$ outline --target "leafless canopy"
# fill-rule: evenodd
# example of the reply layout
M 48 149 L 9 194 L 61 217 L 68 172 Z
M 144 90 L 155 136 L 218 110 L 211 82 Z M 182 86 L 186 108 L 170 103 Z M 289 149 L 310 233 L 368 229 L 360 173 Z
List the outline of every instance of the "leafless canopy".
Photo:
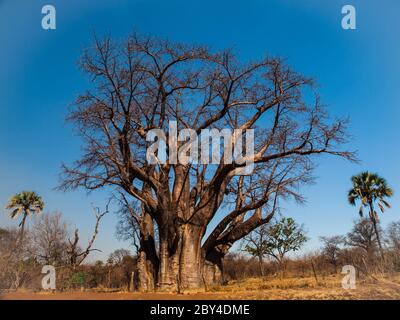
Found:
M 79 65 L 92 81 L 92 87 L 79 97 L 68 118 L 75 124 L 85 143 L 83 156 L 72 166 L 65 166 L 61 188 L 70 189 L 81 187 L 92 190 L 107 186 L 113 187 L 127 205 L 134 201 L 142 210 L 130 210 L 141 228 L 149 228 L 149 223 L 142 224 L 146 214 L 158 225 L 160 239 L 159 262 L 163 265 L 163 250 L 169 251 L 169 255 L 182 250 L 182 226 L 197 228 L 196 237 L 204 257 L 217 248 L 228 247 L 258 226 L 270 220 L 279 203 L 279 199 L 291 197 L 299 201 L 303 199 L 298 189 L 301 184 L 312 181 L 313 156 L 325 153 L 353 160 L 355 155 L 340 148 L 346 140 L 346 120 L 331 120 L 320 101 L 311 80 L 295 72 L 277 58 L 266 58 L 255 62 L 241 63 L 230 49 L 216 53 L 203 46 L 189 46 L 134 34 L 121 44 L 110 39 L 98 40 L 83 55 Z M 191 128 L 199 132 L 203 129 L 255 129 L 255 170 L 251 176 L 235 176 L 238 163 L 225 164 L 222 157 L 219 165 L 193 164 L 188 165 L 170 164 L 149 165 L 146 160 L 146 135 L 149 130 L 159 128 L 168 133 L 168 121 L 177 121 L 178 129 Z M 208 225 L 216 217 L 220 217 L 207 239 L 203 239 Z M 149 234 L 149 230 L 141 230 L 142 235 Z

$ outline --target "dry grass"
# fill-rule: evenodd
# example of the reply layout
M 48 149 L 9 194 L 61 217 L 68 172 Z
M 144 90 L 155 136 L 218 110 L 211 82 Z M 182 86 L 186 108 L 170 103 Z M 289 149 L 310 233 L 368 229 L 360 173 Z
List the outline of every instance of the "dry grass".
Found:
M 299 278 L 289 277 L 284 279 L 267 277 L 263 278 L 252 278 L 241 281 L 233 281 L 224 286 L 208 288 L 208 292 L 187 292 L 183 294 L 165 293 L 138 293 L 116 292 L 74 292 L 52 293 L 13 292 L 0 295 L 0 299 L 41 299 L 105 300 L 109 299 L 116 300 L 171 299 L 194 299 L 198 300 L 209 299 L 223 300 L 224 299 L 258 299 L 262 300 L 275 299 L 303 299 L 307 300 L 334 299 L 400 299 L 400 274 L 388 276 L 376 276 L 372 278 L 359 279 L 357 283 L 357 288 L 353 290 L 346 290 L 341 287 L 342 275 L 324 277 L 319 278 L 317 283 L 316 279 L 312 277 L 306 278 Z
M 234 281 L 225 286 L 212 288 L 213 292 L 223 292 L 227 295 L 231 296 L 231 294 L 244 296 L 250 299 L 333 299 L 400 299 L 400 273 L 389 277 L 385 276 L 374 276 L 374 278 L 366 278 L 358 280 L 356 289 L 352 290 L 343 289 L 341 285 L 342 275 L 330 276 L 318 278 L 318 283 L 315 278 L 311 277 L 305 278 L 292 277 L 283 279 L 277 278 L 251 278 L 244 281 Z

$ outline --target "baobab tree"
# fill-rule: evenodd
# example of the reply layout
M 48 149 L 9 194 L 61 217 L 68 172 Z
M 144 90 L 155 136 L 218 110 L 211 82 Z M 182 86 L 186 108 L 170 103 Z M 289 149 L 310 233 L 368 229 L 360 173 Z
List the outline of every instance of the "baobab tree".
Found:
M 346 121 L 331 119 L 320 102 L 312 80 L 293 71 L 278 58 L 266 58 L 255 62 L 241 63 L 232 51 L 213 52 L 207 47 L 182 44 L 134 34 L 123 42 L 116 42 L 108 38 L 102 40 L 96 39 L 93 45 L 85 51 L 79 65 L 91 77 L 92 85 L 77 100 L 68 118 L 77 128 L 84 141 L 84 155 L 73 165 L 63 166 L 62 189 L 66 190 L 81 187 L 90 190 L 112 187 L 137 222 L 140 234 L 139 267 L 139 283 L 143 290 L 161 289 L 170 290 L 201 287 L 210 279 L 220 280 L 223 258 L 233 244 L 259 226 L 268 222 L 279 209 L 280 200 L 291 198 L 302 202 L 299 186 L 311 182 L 315 155 L 328 154 L 354 160 L 353 153 L 341 149 L 346 139 Z M 186 128 L 199 135 L 206 129 L 255 130 L 254 154 L 250 156 L 255 168 L 248 175 L 237 175 L 245 164 L 234 161 L 226 161 L 225 153 L 215 165 L 205 161 L 173 162 L 168 160 L 150 163 L 146 157 L 148 148 L 155 141 L 147 141 L 149 132 L 159 128 L 168 137 L 164 142 L 168 151 L 184 146 L 182 140 L 171 139 L 169 131 L 171 122 L 176 122 L 177 136 Z M 236 142 L 234 137 L 228 144 Z

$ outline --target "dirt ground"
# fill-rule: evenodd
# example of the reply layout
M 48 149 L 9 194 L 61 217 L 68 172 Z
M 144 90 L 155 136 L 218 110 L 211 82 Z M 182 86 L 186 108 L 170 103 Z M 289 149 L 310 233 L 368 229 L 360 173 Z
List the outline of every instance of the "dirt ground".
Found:
M 4 293 L 0 294 L 0 299 L 11 300 L 182 300 L 186 299 L 201 300 L 215 300 L 234 299 L 232 300 L 253 299 L 261 300 L 276 299 L 292 300 L 300 299 L 304 300 L 347 299 L 400 299 L 400 275 L 396 276 L 364 279 L 356 282 L 356 289 L 343 289 L 341 285 L 341 276 L 333 276 L 320 279 L 317 281 L 313 278 L 290 278 L 284 279 L 254 278 L 243 281 L 238 281 L 232 282 L 225 286 L 208 288 L 208 292 L 189 292 L 181 294 L 171 293 L 103 292 L 98 291 L 60 292 L 51 293 L 47 292 L 37 292 L 21 291 Z

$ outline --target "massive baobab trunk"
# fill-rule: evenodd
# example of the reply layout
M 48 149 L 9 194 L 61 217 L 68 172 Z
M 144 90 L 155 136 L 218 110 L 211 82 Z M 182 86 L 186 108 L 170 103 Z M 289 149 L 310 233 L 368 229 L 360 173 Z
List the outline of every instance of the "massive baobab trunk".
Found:
M 85 152 L 72 168 L 64 166 L 63 189 L 82 187 L 91 190 L 108 187 L 118 194 L 133 219 L 140 243 L 137 282 L 141 290 L 179 290 L 204 286 L 208 282 L 223 281 L 223 258 L 234 243 L 259 226 L 268 222 L 279 207 L 279 200 L 291 198 L 302 202 L 299 186 L 312 181 L 313 156 L 326 153 L 352 159 L 353 153 L 337 150 L 338 146 L 345 141 L 345 121 L 331 121 L 317 97 L 311 103 L 308 92 L 314 92 L 313 81 L 293 71 L 280 60 L 267 58 L 253 63 L 240 63 L 231 51 L 213 52 L 204 47 L 177 44 L 155 38 L 132 35 L 125 43 L 114 43 L 111 39 L 97 40 L 92 48 L 84 53 L 80 65 L 92 78 L 92 88 L 79 97 L 68 119 L 76 124 L 84 140 Z M 224 145 L 224 152 L 214 157 L 214 150 L 220 151 Z M 242 144 L 241 132 L 245 134 L 246 145 Z
M 154 242 L 154 237 L 146 237 L 146 241 L 142 241 L 138 259 L 138 284 L 139 290 L 146 291 L 151 291 L 155 289 L 162 290 L 170 290 L 175 291 L 187 288 L 196 288 L 204 286 L 203 272 L 204 260 L 204 254 L 201 246 L 202 228 L 187 224 L 182 224 L 177 226 L 176 234 L 173 237 L 172 243 L 167 228 L 160 228 L 159 233 L 159 246 L 157 254 Z
M 138 266 L 138 276 L 140 280 L 139 289 L 145 291 L 157 289 L 159 290 L 178 291 L 190 288 L 202 288 L 211 284 L 222 283 L 223 275 L 223 260 L 224 254 L 211 252 L 207 257 L 201 246 L 201 235 L 202 231 L 197 227 L 189 225 L 181 225 L 180 238 L 171 248 L 168 243 L 168 238 L 164 239 L 161 235 L 159 247 L 159 259 L 155 262 L 148 259 L 146 264 L 143 263 L 147 256 L 143 250 L 140 251 Z
M 169 245 L 169 238 L 164 238 L 165 234 L 160 237 L 160 267 L 158 289 L 175 289 L 179 290 L 183 289 L 203 286 L 202 270 L 204 262 L 204 259 L 201 247 L 201 234 L 202 232 L 198 227 L 186 224 L 179 225 L 179 229 L 176 242 Z

